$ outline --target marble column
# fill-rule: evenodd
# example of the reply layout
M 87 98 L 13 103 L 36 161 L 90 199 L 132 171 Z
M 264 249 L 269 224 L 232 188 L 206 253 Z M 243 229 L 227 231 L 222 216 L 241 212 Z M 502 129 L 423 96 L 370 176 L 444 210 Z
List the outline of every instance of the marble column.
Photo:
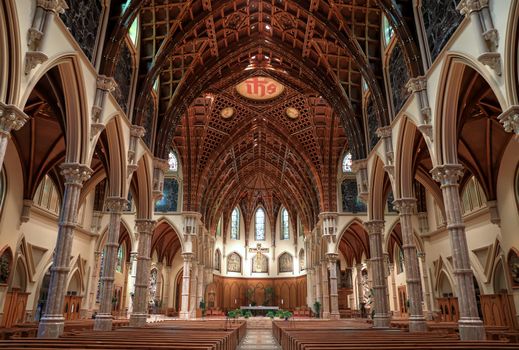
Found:
M 0 103 L 0 171 L 1 171 L 11 131 L 16 131 L 20 129 L 26 122 L 29 118 L 24 112 L 17 107 L 13 105 L 7 105 L 1 102 Z
M 134 251 L 130 253 L 130 262 L 129 283 L 129 288 L 128 288 L 130 296 L 130 300 L 128 310 L 129 314 L 133 313 L 133 312 L 135 293 L 136 274 L 137 260 L 138 256 L 138 252 Z
M 315 301 L 314 286 L 314 280 L 313 276 L 314 270 L 313 268 L 308 268 L 307 271 L 307 305 L 311 308 L 313 308 L 313 305 Z
M 60 213 L 58 228 L 58 234 L 53 259 L 53 266 L 50 268 L 51 274 L 48 292 L 47 302 L 44 315 L 40 321 L 38 329 L 38 337 L 49 338 L 57 338 L 62 334 L 64 325 L 63 308 L 64 297 L 66 292 L 67 279 L 70 268 L 69 266 L 74 233 L 74 230 L 77 224 L 77 217 L 80 194 L 83 182 L 87 180 L 91 175 L 92 171 L 88 166 L 76 163 L 65 163 L 60 166 L 62 174 L 65 180 L 63 198 Z
M 205 288 L 204 275 L 205 270 L 203 264 L 199 264 L 198 269 L 198 275 L 197 294 L 197 298 L 196 305 L 195 309 L 200 307 L 200 303 L 204 297 L 204 286 Z
M 327 260 L 323 259 L 320 264 L 321 274 L 321 279 L 322 301 L 322 314 L 324 319 L 330 319 L 330 296 L 329 292 L 328 273 Z
M 197 295 L 198 289 L 197 291 L 198 283 L 198 261 L 194 260 L 192 264 L 192 267 L 190 283 L 189 308 L 190 312 L 190 318 L 196 318 L 196 310 L 198 306 L 197 303 Z
M 384 264 L 384 260 L 382 244 L 382 237 L 384 226 L 384 220 L 372 220 L 364 223 L 369 235 L 371 259 L 370 258 L 373 276 L 372 279 L 375 314 L 374 316 L 373 325 L 376 328 L 388 328 L 390 325 L 390 318 L 387 281 Z
M 423 300 L 425 301 L 426 313 L 426 320 L 432 320 L 431 296 L 429 285 L 429 279 L 426 266 L 425 259 L 425 253 L 419 251 L 417 254 L 419 260 L 421 273 L 423 280 L 422 293 L 423 291 Z
M 151 262 L 151 240 L 155 224 L 155 220 L 139 219 L 136 222 L 136 227 L 139 239 L 138 244 L 137 261 L 135 283 L 135 289 L 133 301 L 133 308 L 129 322 L 131 327 L 143 327 L 146 323 L 148 315 L 148 303 L 147 303 L 149 283 L 150 266 Z
M 422 332 L 427 331 L 427 327 L 422 307 L 421 279 L 416 247 L 414 237 L 414 233 L 412 219 L 416 205 L 416 198 L 401 198 L 394 201 L 395 206 L 399 212 L 403 245 L 403 250 L 405 261 L 404 267 L 406 274 L 406 278 L 407 292 L 409 300 L 409 332 Z
M 181 319 L 189 319 L 189 315 L 190 289 L 191 281 L 190 283 L 191 267 L 193 255 L 192 253 L 182 253 L 184 263 L 183 264 L 183 270 L 182 293 L 182 301 L 180 315 L 179 315 Z
M 362 264 L 358 264 L 354 267 L 356 267 L 357 281 L 357 291 L 358 305 L 358 309 L 361 310 L 361 305 L 364 301 L 364 295 L 362 273 Z
M 120 224 L 122 212 L 127 204 L 127 199 L 120 197 L 110 197 L 106 199 L 106 206 L 110 214 L 110 218 L 105 249 L 105 254 L 102 268 L 103 274 L 101 277 L 101 287 L 99 312 L 96 316 L 94 324 L 94 331 L 108 331 L 112 330 L 112 303 L 114 284 L 114 278 L 117 261 L 117 254 L 119 243 Z
M 321 280 L 322 282 L 322 276 L 320 268 L 320 265 L 315 265 L 314 271 L 314 281 L 315 289 L 316 301 L 318 301 L 321 305 L 320 309 L 320 313 L 319 317 L 321 317 L 323 310 L 323 304 L 322 291 L 321 287 L 322 285 Z
M 329 280 L 330 278 L 330 318 L 336 320 L 340 318 L 338 300 L 337 272 L 337 266 L 338 254 L 334 253 L 328 253 L 327 256 L 329 265 L 328 266 L 330 273 Z
M 460 199 L 458 179 L 463 175 L 463 167 L 458 164 L 444 164 L 436 167 L 431 171 L 433 178 L 441 184 L 441 188 L 444 201 L 447 223 L 447 229 L 449 233 L 453 257 L 454 277 L 455 275 L 460 318 L 458 322 L 460 336 L 461 340 L 481 340 L 486 338 L 484 326 L 479 316 L 477 307 L 476 298 L 473 282 L 473 273 L 470 266 L 469 251 L 466 237 L 465 228 L 462 217 L 462 209 Z
M 169 308 L 169 291 L 172 289 L 171 284 L 171 266 L 166 265 L 164 268 L 165 276 L 166 276 L 164 280 L 164 287 L 162 299 L 162 308 L 166 314 L 167 312 L 167 308 Z

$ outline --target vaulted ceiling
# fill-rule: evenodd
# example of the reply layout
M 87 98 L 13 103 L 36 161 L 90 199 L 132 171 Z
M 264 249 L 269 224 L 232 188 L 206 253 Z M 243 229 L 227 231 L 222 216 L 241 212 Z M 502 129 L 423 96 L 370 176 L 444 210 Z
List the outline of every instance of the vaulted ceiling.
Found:
M 227 215 L 237 204 L 251 219 L 253 209 L 260 204 L 266 208 L 268 217 L 275 217 L 277 208 L 285 205 L 294 218 L 297 212 L 308 230 L 314 226 L 320 212 L 337 210 L 336 181 L 340 156 L 345 149 L 350 149 L 356 159 L 367 156 L 366 118 L 363 113 L 366 98 L 370 98 L 375 110 L 376 125 L 383 126 L 389 123 L 382 72 L 381 18 L 383 14 L 387 17 L 400 41 L 407 43 L 402 47 L 410 77 L 420 74 L 418 51 L 408 26 L 408 15 L 401 8 L 412 9 L 410 0 L 399 1 L 397 7 L 392 0 L 302 0 L 298 1 L 276 0 L 131 0 L 123 13 L 112 16 L 109 26 L 110 37 L 106 44 L 101 72 L 112 77 L 126 31 L 139 15 L 140 41 L 137 91 L 133 114 L 134 124 L 144 125 L 153 133 L 151 147 L 157 157 L 165 158 L 170 149 L 176 149 L 181 159 L 184 187 L 183 210 L 200 211 L 208 228 L 214 228 L 221 214 Z M 275 98 L 260 102 L 237 95 L 236 84 L 253 77 L 270 78 L 284 86 L 283 94 Z M 287 108 L 295 108 L 300 115 L 294 120 L 287 115 Z M 233 108 L 232 118 L 224 119 L 221 114 L 224 108 Z M 151 104 L 156 105 L 154 114 L 149 112 Z

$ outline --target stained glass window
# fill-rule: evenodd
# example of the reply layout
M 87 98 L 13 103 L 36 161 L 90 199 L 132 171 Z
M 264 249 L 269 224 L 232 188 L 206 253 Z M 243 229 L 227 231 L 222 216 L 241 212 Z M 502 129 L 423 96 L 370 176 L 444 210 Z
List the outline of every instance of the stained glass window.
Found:
M 118 249 L 117 256 L 117 260 L 116 271 L 122 273 L 123 269 L 124 256 L 124 252 L 123 245 L 121 244 Z
M 155 212 L 173 212 L 177 211 L 178 203 L 179 184 L 176 178 L 164 178 L 163 198 L 156 202 L 155 207 Z
M 128 33 L 133 45 L 136 47 L 137 46 L 138 38 L 138 16 L 133 22 L 129 29 L 129 33 Z
M 383 16 L 382 23 L 382 29 L 383 33 L 382 33 L 384 41 L 385 46 L 387 46 L 389 43 L 394 33 L 394 31 L 388 20 L 385 16 Z
M 281 240 L 288 240 L 289 238 L 289 216 L 288 211 L 284 208 L 283 207 L 281 214 Z
M 347 152 L 344 156 L 342 164 L 342 171 L 345 172 L 352 172 L 352 156 L 351 152 Z
M 239 212 L 238 208 L 234 208 L 231 215 L 231 229 L 230 238 L 235 240 L 239 239 Z
M 178 171 L 178 162 L 176 154 L 172 151 L 169 152 L 168 161 L 169 167 L 169 171 L 174 172 Z
M 263 209 L 262 208 L 258 208 L 255 215 L 255 238 L 257 241 L 260 240 L 265 240 L 265 214 Z
M 404 270 L 404 257 L 403 252 L 401 248 L 397 246 L 397 273 L 402 273 Z

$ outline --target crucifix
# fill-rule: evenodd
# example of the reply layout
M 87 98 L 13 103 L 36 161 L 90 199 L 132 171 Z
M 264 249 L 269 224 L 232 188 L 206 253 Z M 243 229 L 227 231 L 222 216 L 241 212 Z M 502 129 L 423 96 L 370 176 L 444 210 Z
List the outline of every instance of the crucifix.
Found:
M 249 248 L 249 252 L 252 253 L 256 252 L 256 256 L 254 270 L 257 271 L 263 271 L 264 269 L 263 265 L 265 257 L 264 258 L 263 253 L 267 253 L 269 252 L 269 248 L 263 248 L 261 247 L 261 243 L 257 243 L 257 247 L 255 248 Z

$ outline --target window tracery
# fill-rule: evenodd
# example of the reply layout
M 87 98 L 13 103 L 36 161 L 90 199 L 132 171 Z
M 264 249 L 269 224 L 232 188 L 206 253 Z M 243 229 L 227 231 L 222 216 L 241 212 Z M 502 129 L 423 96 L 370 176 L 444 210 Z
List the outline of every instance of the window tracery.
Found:
M 264 211 L 261 207 L 257 209 L 255 216 L 255 240 L 259 241 L 260 240 L 265 240 L 265 213 Z
M 283 208 L 281 212 L 281 240 L 288 240 L 289 238 L 289 215 L 287 210 L 285 209 L 287 208 Z
M 239 213 L 238 208 L 234 208 L 231 215 L 231 227 L 230 238 L 236 240 L 240 239 L 239 238 Z
M 123 272 L 124 254 L 123 244 L 121 244 L 118 249 L 117 256 L 117 260 L 116 271 L 121 273 Z
M 342 170 L 345 174 L 346 173 L 352 172 L 352 156 L 351 152 L 347 152 L 344 156 L 343 159 L 342 166 Z
M 39 207 L 46 210 L 58 215 L 61 205 L 60 197 L 56 186 L 52 180 L 49 176 L 45 175 L 45 176 L 39 185 L 34 196 L 34 204 Z
M 168 157 L 169 172 L 177 172 L 178 170 L 178 161 L 176 153 L 174 151 L 170 151 Z

